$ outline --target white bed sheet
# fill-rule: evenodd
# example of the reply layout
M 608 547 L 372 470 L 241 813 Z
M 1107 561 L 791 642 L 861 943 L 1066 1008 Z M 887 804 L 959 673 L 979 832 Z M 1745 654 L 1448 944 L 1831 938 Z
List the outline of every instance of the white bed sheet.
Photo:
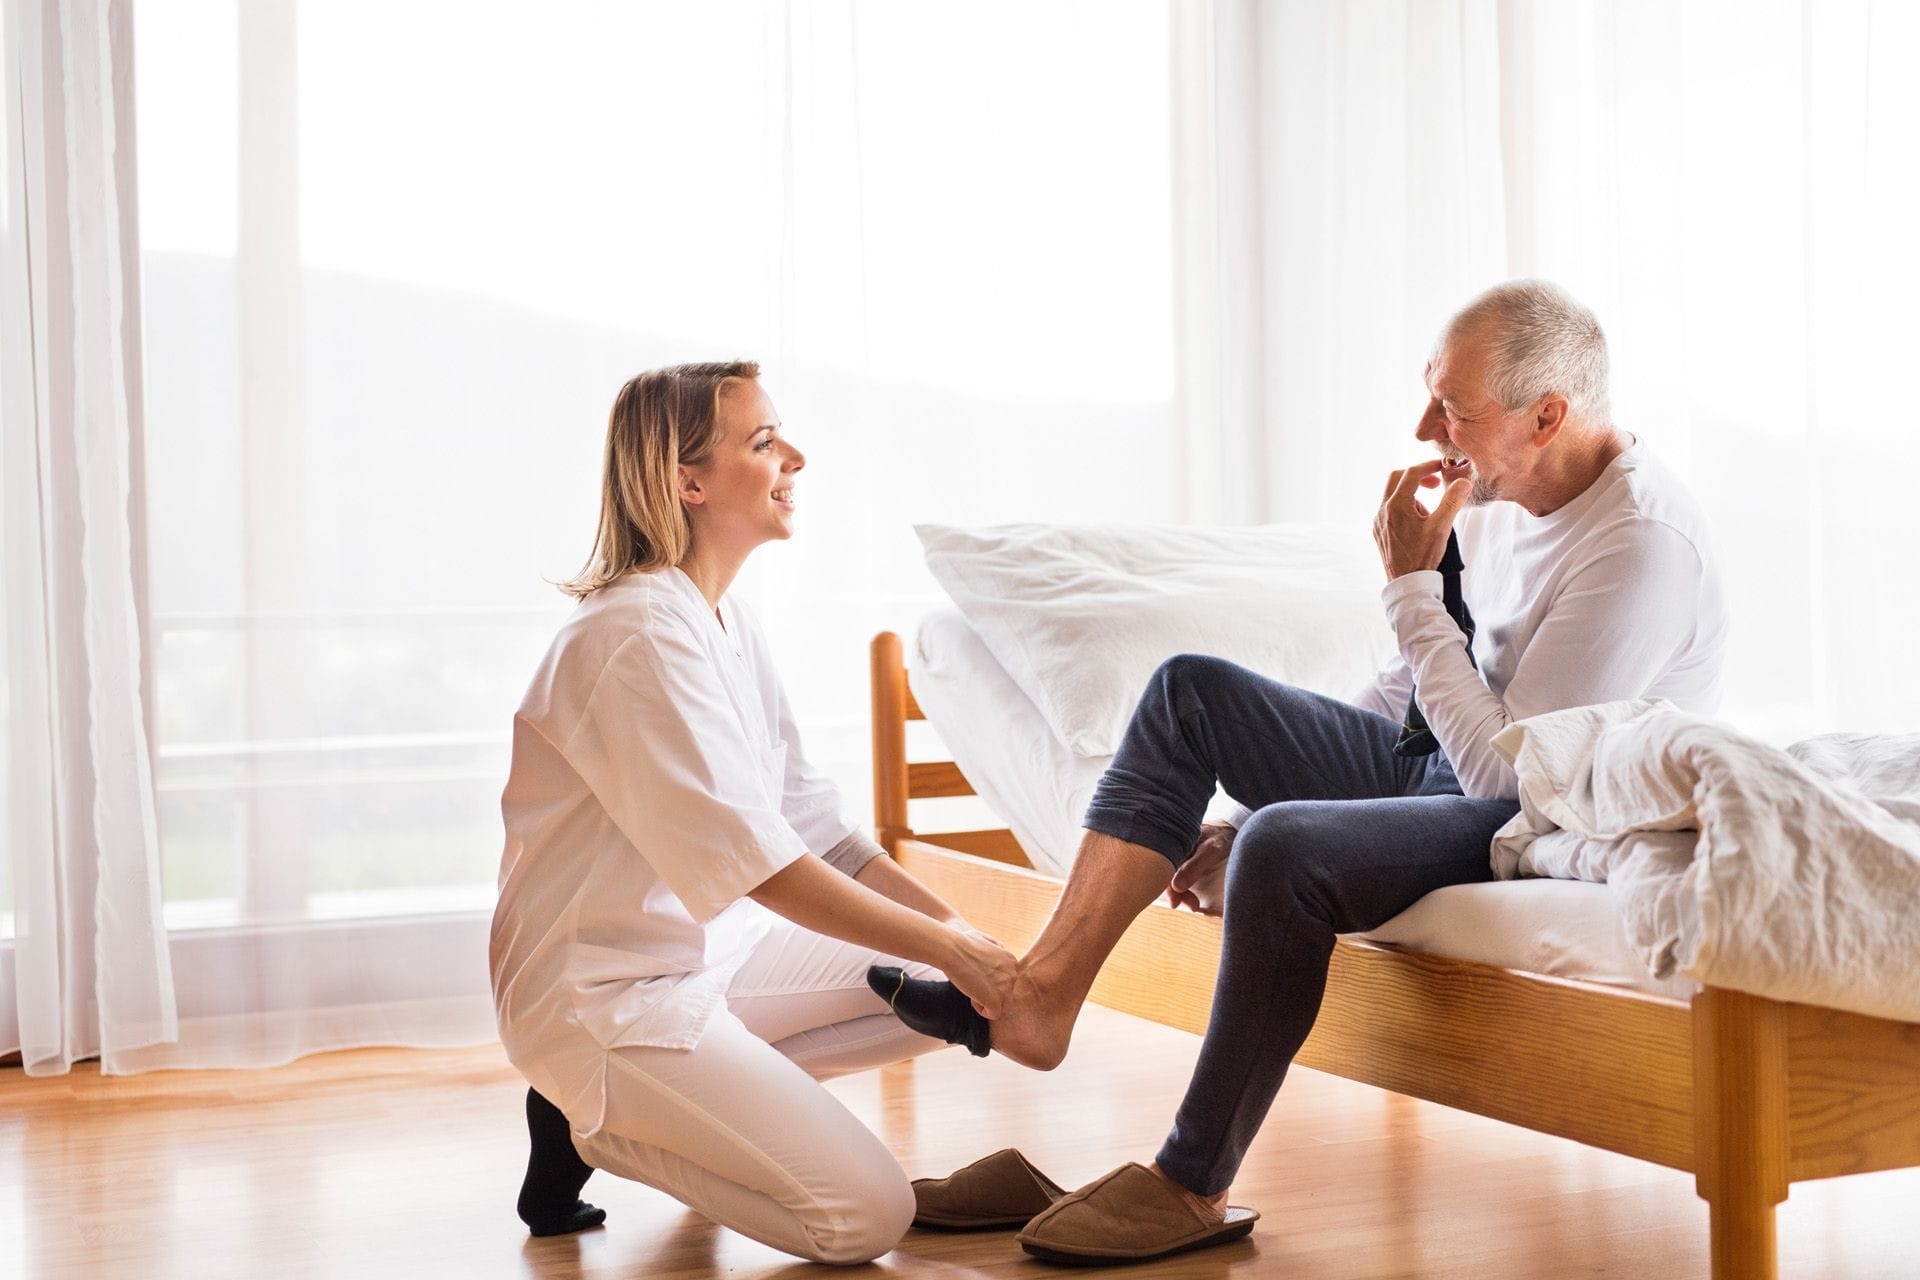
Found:
M 1045 720 L 955 608 L 930 613 L 920 626 L 909 662 L 909 686 L 949 752 L 985 802 L 1008 824 L 1036 867 L 1064 877 L 1078 843 L 1082 814 L 1110 757 L 1078 757 L 1054 736 Z M 1618 908 L 1607 886 L 1573 881 L 1530 879 L 1455 886 L 1435 891 L 1366 937 L 1384 945 L 1685 999 L 1700 988 L 1690 978 L 1652 978 L 1629 948 Z

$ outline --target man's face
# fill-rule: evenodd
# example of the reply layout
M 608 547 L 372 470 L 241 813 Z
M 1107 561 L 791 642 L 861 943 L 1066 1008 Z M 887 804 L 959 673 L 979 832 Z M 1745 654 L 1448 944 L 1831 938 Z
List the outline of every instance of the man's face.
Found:
M 1448 464 L 1439 475 L 1442 486 L 1464 477 L 1472 479 L 1471 504 L 1484 505 L 1502 497 L 1502 480 L 1509 480 L 1525 462 L 1525 412 L 1511 413 L 1503 408 L 1484 384 L 1485 346 L 1471 334 L 1448 336 L 1424 370 L 1430 400 L 1416 430 L 1416 438 L 1434 445 Z

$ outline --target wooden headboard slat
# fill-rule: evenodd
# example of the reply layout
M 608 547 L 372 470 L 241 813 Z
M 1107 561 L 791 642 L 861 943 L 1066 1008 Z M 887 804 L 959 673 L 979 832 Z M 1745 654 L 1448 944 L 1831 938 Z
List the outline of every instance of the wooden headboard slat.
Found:
M 912 799 L 969 796 L 977 793 L 956 764 L 943 761 L 939 762 L 909 763 L 907 767 L 908 779 L 908 797 Z

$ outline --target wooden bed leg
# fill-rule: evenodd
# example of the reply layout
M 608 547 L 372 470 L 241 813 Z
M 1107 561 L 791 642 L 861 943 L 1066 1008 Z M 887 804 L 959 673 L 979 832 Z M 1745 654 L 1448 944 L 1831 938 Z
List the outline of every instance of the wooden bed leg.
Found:
M 875 838 L 890 855 L 896 852 L 898 841 L 913 834 L 908 824 L 909 789 L 906 750 L 907 690 L 901 637 L 892 632 L 882 632 L 871 642 L 871 700 L 875 819 Z
M 1788 1195 L 1787 1079 L 1784 1010 L 1778 1003 L 1743 993 L 1708 987 L 1692 1001 L 1694 1064 L 1695 1163 L 1697 1193 L 1710 1204 L 1712 1280 L 1775 1280 L 1777 1273 L 1775 1206 Z

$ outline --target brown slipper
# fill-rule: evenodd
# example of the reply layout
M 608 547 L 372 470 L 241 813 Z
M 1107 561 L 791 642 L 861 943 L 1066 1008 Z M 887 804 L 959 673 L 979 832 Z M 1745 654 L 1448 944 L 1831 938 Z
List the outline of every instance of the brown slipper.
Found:
M 1060 1198 L 1053 1206 L 1033 1219 L 1017 1238 L 1025 1252 L 1041 1260 L 1064 1265 L 1097 1266 L 1148 1261 L 1241 1239 L 1250 1233 L 1260 1214 L 1249 1208 L 1227 1207 L 1224 1222 L 1202 1213 L 1193 1196 L 1140 1164 L 1128 1163 L 1083 1188 Z
M 916 1204 L 913 1226 L 946 1231 L 987 1230 L 1023 1226 L 1065 1193 L 1016 1150 L 1008 1148 L 983 1158 L 941 1179 L 917 1179 L 912 1183 Z

